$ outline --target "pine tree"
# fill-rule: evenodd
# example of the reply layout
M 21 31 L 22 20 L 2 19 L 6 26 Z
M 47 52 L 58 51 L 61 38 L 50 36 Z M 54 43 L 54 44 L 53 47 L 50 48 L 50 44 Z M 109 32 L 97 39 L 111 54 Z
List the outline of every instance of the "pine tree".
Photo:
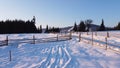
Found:
M 42 25 L 40 25 L 39 32 L 42 33 Z
M 84 32 L 86 28 L 85 23 L 84 25 L 84 21 L 81 21 L 78 28 L 78 31 Z
M 35 15 L 34 17 L 33 15 L 33 19 L 30 21 L 33 22 L 34 25 L 36 21 Z
M 37 30 L 38 34 L 40 32 L 40 28 L 38 26 Z
M 46 27 L 45 33 L 48 33 L 48 24 Z
M 73 29 L 76 33 L 77 30 L 77 26 L 76 21 L 73 28 Z
M 104 31 L 105 29 L 104 20 L 102 18 L 102 22 L 100 26 L 99 31 Z
M 118 24 L 114 29 L 116 30 L 120 30 L 120 21 Z

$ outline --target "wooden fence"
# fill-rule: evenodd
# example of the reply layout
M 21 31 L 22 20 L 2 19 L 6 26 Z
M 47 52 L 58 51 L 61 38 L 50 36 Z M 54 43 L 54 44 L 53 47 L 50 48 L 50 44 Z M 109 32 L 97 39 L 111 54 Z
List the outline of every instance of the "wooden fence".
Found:
M 34 34 L 31 39 L 10 39 L 9 36 L 6 36 L 6 40 L 0 41 L 0 46 L 3 46 L 12 44 L 17 43 L 17 44 L 24 43 L 28 43 L 33 44 L 42 43 L 51 42 L 55 42 L 64 41 L 72 39 L 71 35 L 72 37 L 71 33 L 71 32 L 67 34 L 56 34 L 58 35 L 54 34 L 57 35 L 53 37 L 41 38 L 36 38 Z M 12 56 L 12 52 L 13 51 L 9 50 L 9 56 L 8 54 L 9 60 L 10 61 L 12 61 L 13 57 Z
M 0 46 L 3 46 L 15 43 L 19 43 L 17 44 L 22 43 L 28 43 L 32 44 L 41 43 L 50 42 L 63 41 L 68 40 L 72 38 L 71 35 L 71 33 L 67 34 L 61 34 L 63 35 L 57 34 L 57 35 L 53 37 L 41 38 L 36 38 L 34 34 L 31 39 L 10 39 L 9 36 L 6 36 L 6 40 L 0 41 Z
M 110 39 L 109 33 L 107 32 L 105 37 L 104 40 L 99 40 L 94 38 L 94 36 L 98 36 L 96 34 L 97 33 L 93 32 L 92 32 L 91 38 L 89 38 L 82 36 L 82 33 L 79 33 L 78 39 L 79 37 L 79 42 L 82 41 L 86 43 L 88 43 L 94 45 L 98 45 L 106 48 L 105 49 L 105 50 L 110 49 L 116 51 L 120 53 L 120 44 L 117 44 L 117 45 L 109 42 L 109 37 Z M 92 34 L 95 33 L 95 34 L 96 35 Z

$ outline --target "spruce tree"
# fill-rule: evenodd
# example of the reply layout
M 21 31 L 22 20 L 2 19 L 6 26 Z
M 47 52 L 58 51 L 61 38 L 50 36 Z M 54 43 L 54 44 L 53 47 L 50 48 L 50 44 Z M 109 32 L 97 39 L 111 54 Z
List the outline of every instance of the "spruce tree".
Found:
M 120 30 L 120 21 L 117 26 L 115 28 L 116 30 Z
M 104 31 L 105 29 L 104 20 L 102 18 L 102 22 L 100 26 L 99 31 Z
M 45 33 L 48 33 L 48 24 L 46 27 Z
M 42 26 L 41 24 L 39 29 L 40 33 L 42 33 Z
M 73 28 L 73 32 L 74 30 L 76 33 L 77 29 L 77 26 L 76 21 Z
M 36 23 L 36 19 L 35 16 L 32 17 L 34 18 L 30 21 L 33 22 L 34 25 Z
M 81 21 L 78 28 L 78 31 L 84 32 L 86 28 L 85 23 L 84 25 L 84 21 Z

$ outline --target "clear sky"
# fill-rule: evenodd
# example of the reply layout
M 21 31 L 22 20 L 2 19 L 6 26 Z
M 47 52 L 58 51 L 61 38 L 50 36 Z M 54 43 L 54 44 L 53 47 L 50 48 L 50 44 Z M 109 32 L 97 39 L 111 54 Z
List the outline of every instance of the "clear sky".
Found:
M 34 17 L 32 16 L 36 16 L 36 24 L 37 26 L 41 24 L 44 28 L 48 23 L 48 25 L 53 26 L 62 27 L 74 25 L 75 20 L 76 21 L 78 25 L 78 22 L 79 24 L 81 20 L 92 19 L 94 24 L 101 24 L 101 20 L 104 19 L 105 25 L 108 26 L 113 26 L 117 25 L 117 24 L 120 20 L 120 0 L 0 0 L 0 20 L 13 19 L 31 20 Z

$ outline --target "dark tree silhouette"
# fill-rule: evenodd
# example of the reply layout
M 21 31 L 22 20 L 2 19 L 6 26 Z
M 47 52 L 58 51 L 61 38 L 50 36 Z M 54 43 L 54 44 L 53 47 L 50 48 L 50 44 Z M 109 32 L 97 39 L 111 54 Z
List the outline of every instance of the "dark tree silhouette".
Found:
M 102 18 L 102 22 L 100 26 L 99 31 L 105 31 L 106 29 L 105 30 L 104 20 Z
M 84 21 L 81 21 L 78 28 L 78 31 L 83 32 L 84 32 L 86 27 L 84 23 Z
M 35 25 L 35 18 L 34 21 L 29 21 L 31 20 L 26 21 L 20 20 L 14 19 L 16 20 L 12 20 L 0 21 L 0 32 L 1 34 L 5 33 L 3 34 L 10 33 L 36 33 L 37 31 L 37 29 Z
M 120 30 L 120 21 L 118 24 L 114 29 L 116 30 Z
M 42 33 L 42 25 L 40 25 L 40 27 L 39 32 Z
M 75 21 L 73 29 L 76 33 L 77 29 L 77 25 Z
M 47 24 L 45 31 L 45 33 L 59 33 L 60 32 L 60 28 L 52 27 L 53 28 L 48 27 L 48 26 Z
M 35 25 L 36 20 L 35 16 L 32 17 L 34 18 L 30 21 L 33 22 Z
M 48 33 L 48 26 L 47 24 L 45 31 L 45 33 Z

